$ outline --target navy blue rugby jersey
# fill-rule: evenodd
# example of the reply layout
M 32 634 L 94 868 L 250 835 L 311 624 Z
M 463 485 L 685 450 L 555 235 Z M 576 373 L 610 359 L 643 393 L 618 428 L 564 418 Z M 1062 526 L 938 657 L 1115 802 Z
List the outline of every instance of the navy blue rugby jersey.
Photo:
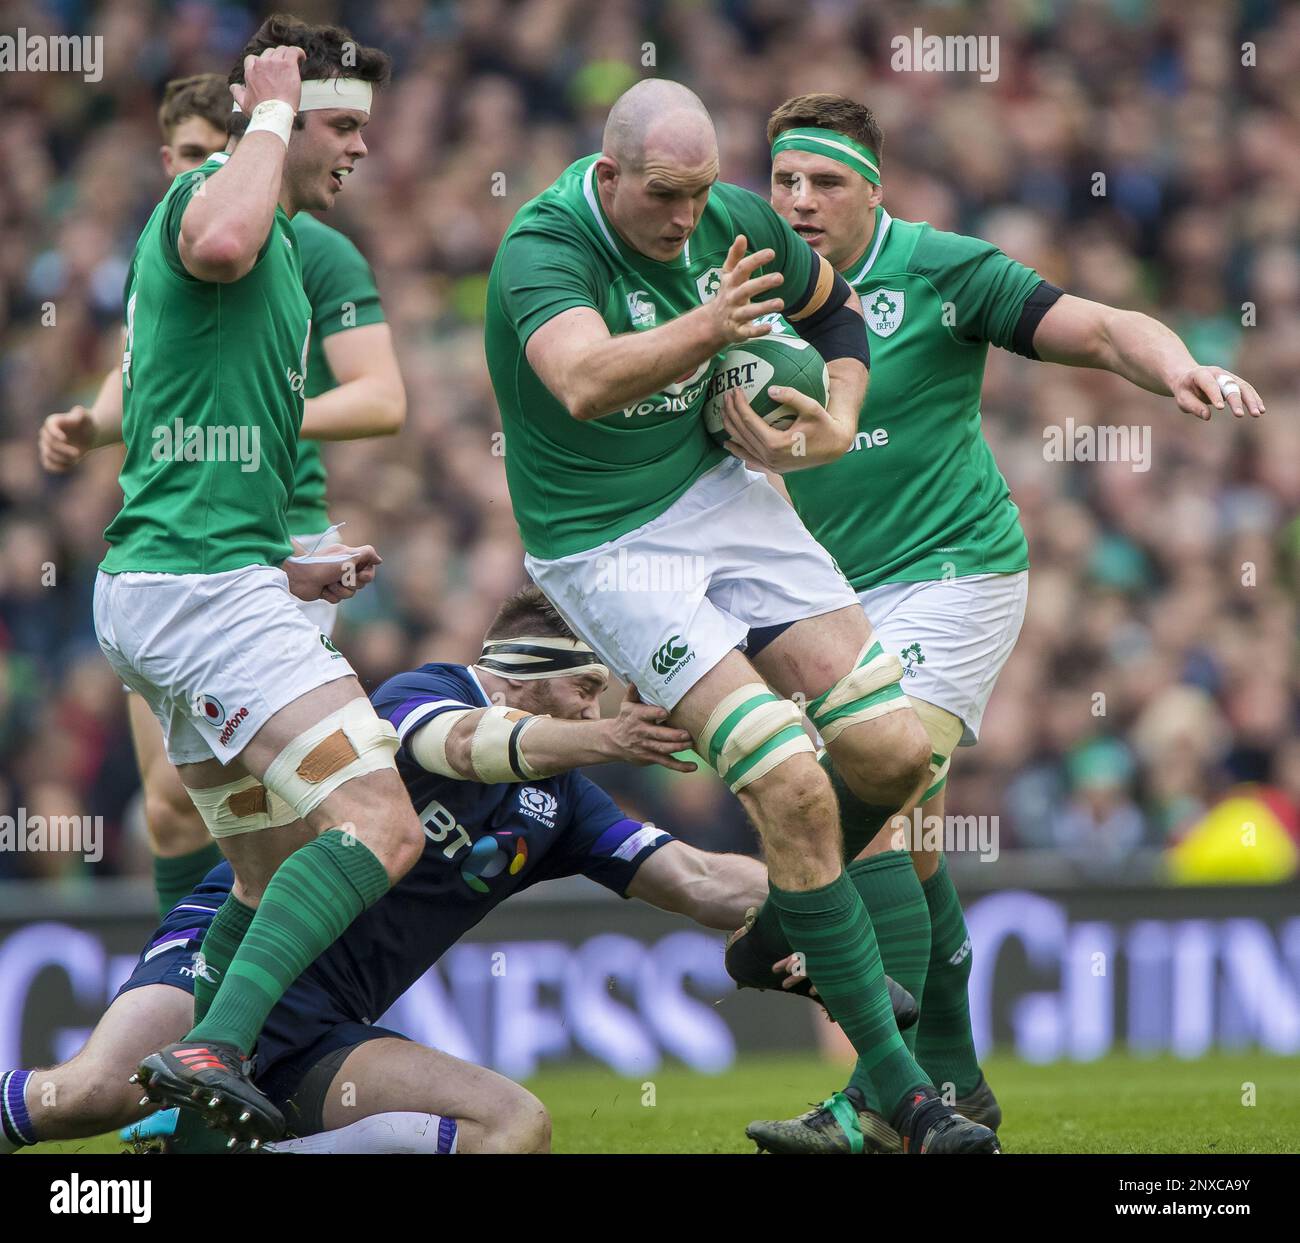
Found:
M 507 897 L 541 881 L 582 874 L 623 896 L 642 862 L 673 838 L 657 827 L 628 818 L 600 788 L 579 773 L 570 772 L 532 782 L 485 784 L 447 778 L 424 770 L 410 756 L 407 745 L 420 727 L 445 711 L 489 706 L 489 699 L 470 668 L 453 664 L 428 664 L 384 682 L 371 697 L 378 714 L 396 727 L 401 743 L 395 760 L 424 830 L 424 851 L 414 867 L 389 893 L 361 915 L 303 976 L 322 986 L 359 1018 L 375 1020 L 453 944 Z
M 418 728 L 443 711 L 489 706 L 488 698 L 469 667 L 431 663 L 388 680 L 371 697 L 378 714 L 394 723 L 402 743 L 395 759 L 423 826 L 425 842 L 421 858 L 392 890 L 361 914 L 291 987 L 282 1005 L 327 1005 L 322 989 L 339 1015 L 370 1023 L 381 1015 L 454 944 L 506 898 L 538 882 L 582 874 L 623 896 L 642 862 L 674 838 L 657 827 L 628 818 L 599 787 L 575 771 L 531 782 L 488 785 L 446 778 L 423 770 L 410 756 L 406 745 Z M 194 892 L 208 900 L 229 892 L 234 877 L 223 861 Z

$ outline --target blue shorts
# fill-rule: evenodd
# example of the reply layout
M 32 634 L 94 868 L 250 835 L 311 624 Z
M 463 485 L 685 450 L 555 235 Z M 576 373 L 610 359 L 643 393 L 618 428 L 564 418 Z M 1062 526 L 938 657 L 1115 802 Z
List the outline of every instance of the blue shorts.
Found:
M 295 1134 L 310 1134 L 321 1128 L 320 1112 L 334 1075 L 351 1049 L 370 1040 L 384 1038 L 407 1039 L 399 1033 L 362 1022 L 327 991 L 306 978 L 295 982 L 272 1011 L 257 1041 L 253 1081 L 285 1113 Z M 228 895 L 232 881 L 228 865 L 222 864 L 189 896 L 169 911 L 144 947 L 129 978 L 119 988 L 114 998 L 146 985 L 163 984 L 194 993 L 195 960 L 210 923 Z
M 227 895 L 228 885 L 224 891 L 206 881 L 169 911 L 144 947 L 130 976 L 119 988 L 114 999 L 133 989 L 156 984 L 170 985 L 194 994 L 194 962 L 208 928 Z
M 332 1081 L 352 1048 L 368 1041 L 387 1038 L 408 1039 L 400 1033 L 364 1022 L 316 983 L 302 977 L 289 988 L 269 1016 L 258 1038 L 254 1082 L 283 1113 L 291 1134 L 308 1135 L 324 1129 L 323 1109 Z

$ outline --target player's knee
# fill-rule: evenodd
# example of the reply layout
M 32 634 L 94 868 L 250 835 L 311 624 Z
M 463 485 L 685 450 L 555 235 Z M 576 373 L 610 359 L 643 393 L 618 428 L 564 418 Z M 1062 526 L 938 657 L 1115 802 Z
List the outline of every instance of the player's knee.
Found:
M 860 799 L 875 805 L 900 807 L 924 789 L 930 774 L 931 748 L 924 726 L 912 711 L 898 711 L 882 719 L 874 726 L 846 732 L 832 751 L 832 759 L 847 784 Z
M 168 766 L 164 771 L 156 769 L 149 774 L 144 791 L 144 807 L 147 829 L 155 852 L 167 856 L 191 853 L 208 845 L 211 839 L 202 817 L 175 772 Z
M 513 1084 L 514 1090 L 503 1095 L 485 1121 L 485 1133 L 481 1152 L 490 1153 L 538 1154 L 550 1152 L 551 1122 L 550 1115 L 541 1101 L 525 1089 Z
M 513 1127 L 513 1151 L 525 1154 L 545 1154 L 550 1152 L 552 1128 L 550 1115 L 540 1100 L 528 1094 L 529 1099 L 521 1108 Z
M 836 825 L 834 796 L 828 779 L 811 755 L 798 755 L 785 762 L 740 792 L 739 799 L 765 838 L 813 841 L 833 833 Z
M 386 854 L 383 859 L 386 869 L 394 883 L 413 868 L 422 853 L 425 840 L 422 829 L 407 796 L 403 792 L 403 797 L 391 810 L 391 820 L 392 832 L 389 836 Z
M 425 841 L 421 826 L 405 790 L 398 780 L 379 782 L 373 777 L 349 783 L 341 788 L 327 806 L 328 820 L 324 827 L 345 827 L 375 855 L 387 873 L 391 882 L 395 883 L 413 867 L 420 856 Z

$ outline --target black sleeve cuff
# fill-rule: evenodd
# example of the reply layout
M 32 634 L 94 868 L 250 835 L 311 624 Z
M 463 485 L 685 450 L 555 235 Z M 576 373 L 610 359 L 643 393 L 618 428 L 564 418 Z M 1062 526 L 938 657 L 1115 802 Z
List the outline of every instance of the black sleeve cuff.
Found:
M 1040 360 L 1033 346 L 1033 338 L 1039 323 L 1047 311 L 1064 294 L 1064 290 L 1043 279 L 1034 289 L 1026 300 L 1014 332 L 1011 347 L 1014 352 L 1033 360 Z
M 812 246 L 805 242 L 812 254 L 812 261 L 808 278 L 804 288 L 794 302 L 788 303 L 782 313 L 787 318 L 791 315 L 797 315 L 802 308 L 806 305 L 815 292 L 820 276 L 821 258 Z M 777 296 L 782 296 L 778 291 Z

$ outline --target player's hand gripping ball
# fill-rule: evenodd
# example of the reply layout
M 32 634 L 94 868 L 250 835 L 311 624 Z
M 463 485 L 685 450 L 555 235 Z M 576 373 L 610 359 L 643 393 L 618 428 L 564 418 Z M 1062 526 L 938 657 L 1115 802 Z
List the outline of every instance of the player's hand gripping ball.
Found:
M 828 397 L 829 379 L 825 363 L 816 348 L 796 335 L 786 322 L 778 316 L 770 316 L 774 328 L 771 334 L 730 345 L 720 356 L 706 392 L 704 414 L 706 430 L 718 444 L 726 443 L 730 438 L 723 422 L 723 402 L 727 391 L 739 388 L 756 413 L 777 430 L 787 429 L 798 414 L 794 409 L 769 397 L 767 389 L 775 385 L 791 388 L 811 397 L 824 406 Z

